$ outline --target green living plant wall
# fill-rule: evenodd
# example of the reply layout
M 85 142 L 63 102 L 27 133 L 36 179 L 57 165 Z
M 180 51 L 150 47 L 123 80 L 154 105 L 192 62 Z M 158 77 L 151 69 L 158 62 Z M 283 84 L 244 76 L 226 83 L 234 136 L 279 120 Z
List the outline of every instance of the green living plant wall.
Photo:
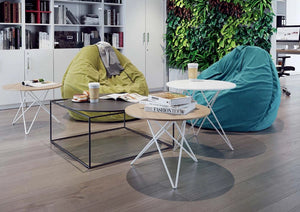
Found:
M 167 7 L 168 11 L 166 40 L 167 42 L 166 51 L 169 67 L 187 70 L 187 64 L 191 62 L 197 62 L 199 65 L 199 71 L 202 71 L 231 51 L 237 46 L 244 45 L 258 46 L 269 52 L 271 47 L 270 37 L 275 31 L 272 25 L 274 14 L 272 10 L 272 0 L 167 0 Z

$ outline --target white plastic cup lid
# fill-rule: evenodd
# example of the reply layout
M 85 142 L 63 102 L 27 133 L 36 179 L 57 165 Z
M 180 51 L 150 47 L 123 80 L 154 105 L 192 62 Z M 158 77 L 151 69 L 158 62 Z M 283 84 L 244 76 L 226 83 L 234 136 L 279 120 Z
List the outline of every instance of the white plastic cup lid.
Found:
M 198 68 L 198 63 L 188 63 L 188 68 Z
M 88 83 L 89 88 L 99 88 L 100 87 L 100 83 L 96 82 L 91 82 L 93 83 Z

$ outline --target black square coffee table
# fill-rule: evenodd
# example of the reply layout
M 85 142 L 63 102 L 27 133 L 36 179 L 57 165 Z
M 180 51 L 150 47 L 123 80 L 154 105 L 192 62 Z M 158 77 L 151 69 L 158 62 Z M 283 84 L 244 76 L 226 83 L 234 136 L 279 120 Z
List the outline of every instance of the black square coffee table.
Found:
M 59 100 L 54 100 L 50 101 L 50 142 L 56 147 L 84 166 L 89 169 L 109 164 L 132 159 L 138 154 L 132 154 L 132 155 L 119 158 L 108 161 L 100 162 L 96 164 L 97 165 L 92 164 L 92 144 L 93 142 L 92 135 L 100 133 L 103 133 L 115 130 L 125 129 L 130 131 L 136 136 L 140 136 L 151 140 L 151 136 L 145 134 L 137 131 L 126 126 L 125 111 L 126 107 L 133 104 L 128 102 L 123 101 L 107 100 L 101 100 L 97 103 L 91 103 L 87 102 L 83 103 L 76 103 L 69 99 L 61 99 Z M 82 133 L 63 137 L 53 138 L 53 126 L 52 119 L 53 109 L 53 105 L 59 106 L 75 113 L 87 119 L 87 133 Z M 65 140 L 74 139 L 82 136 L 88 136 L 87 162 L 80 158 L 62 145 Z M 97 131 L 92 131 L 91 126 L 92 123 L 95 118 L 117 115 L 118 114 L 123 114 L 123 125 L 120 127 L 116 127 L 108 129 Z M 174 146 L 170 144 L 159 140 L 160 144 L 162 145 L 161 150 L 171 149 Z M 90 116 L 81 112 L 104 112 L 109 114 Z M 146 153 L 149 154 L 157 151 L 158 150 L 154 150 Z M 122 152 L 122 149 L 118 150 Z

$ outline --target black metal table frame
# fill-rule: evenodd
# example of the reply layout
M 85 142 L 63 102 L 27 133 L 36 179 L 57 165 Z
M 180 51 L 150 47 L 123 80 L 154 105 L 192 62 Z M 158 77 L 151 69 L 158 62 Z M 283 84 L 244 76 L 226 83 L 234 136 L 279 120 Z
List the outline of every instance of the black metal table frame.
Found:
M 89 116 L 79 112 L 79 111 L 62 105 L 57 102 L 65 100 L 67 99 L 60 99 L 58 100 L 51 100 L 50 103 L 50 140 L 51 144 L 52 144 L 60 150 L 68 155 L 73 159 L 77 161 L 87 168 L 89 169 L 98 167 L 106 165 L 123 161 L 127 161 L 135 158 L 137 156 L 135 155 L 134 155 L 99 164 L 95 165 L 91 165 L 91 160 L 92 156 L 91 149 L 91 141 L 92 143 L 91 135 L 93 134 L 102 133 L 115 130 L 124 129 L 125 129 L 149 139 L 153 138 L 150 136 L 137 131 L 126 126 L 126 122 L 125 115 L 126 117 L 125 109 L 117 112 L 109 112 L 109 114 L 93 116 Z M 52 104 L 54 104 L 76 113 L 88 119 L 88 133 L 83 133 L 69 136 L 61 137 L 53 139 L 52 113 Z M 88 163 L 85 162 L 69 151 L 58 144 L 56 141 L 73 138 L 83 136 L 85 136 L 88 135 Z M 122 127 L 118 127 L 92 132 L 91 127 L 91 125 L 92 119 L 102 117 L 116 115 L 118 114 L 123 114 L 123 125 Z M 167 147 L 161 149 L 162 151 L 166 150 L 171 149 L 174 147 L 174 141 L 170 144 L 160 140 L 158 140 L 159 142 L 167 146 Z M 143 156 L 145 156 L 158 151 L 159 150 L 156 150 L 148 152 Z M 174 134 L 174 126 L 172 130 L 173 130 L 173 136 Z

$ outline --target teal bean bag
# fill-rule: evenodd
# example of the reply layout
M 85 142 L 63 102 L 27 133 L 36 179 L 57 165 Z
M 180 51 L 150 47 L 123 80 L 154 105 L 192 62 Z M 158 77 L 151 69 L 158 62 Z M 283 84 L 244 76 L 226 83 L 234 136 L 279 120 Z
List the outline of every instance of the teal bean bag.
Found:
M 281 98 L 281 91 L 277 71 L 269 53 L 261 48 L 252 46 L 239 46 L 205 70 L 198 76 L 198 79 L 206 79 L 227 81 L 235 83 L 237 85 L 235 89 L 221 91 L 213 107 L 213 109 L 221 124 L 224 130 L 245 132 L 248 131 L 258 131 L 270 127 L 276 118 Z M 195 92 L 195 100 L 200 104 L 207 105 L 200 92 Z M 202 126 L 204 128 L 213 128 L 207 119 Z M 212 98 L 215 92 L 205 92 L 208 99 Z M 209 117 L 215 126 L 218 126 L 214 118 L 211 113 Z M 196 122 L 196 126 L 200 126 L 201 120 Z

